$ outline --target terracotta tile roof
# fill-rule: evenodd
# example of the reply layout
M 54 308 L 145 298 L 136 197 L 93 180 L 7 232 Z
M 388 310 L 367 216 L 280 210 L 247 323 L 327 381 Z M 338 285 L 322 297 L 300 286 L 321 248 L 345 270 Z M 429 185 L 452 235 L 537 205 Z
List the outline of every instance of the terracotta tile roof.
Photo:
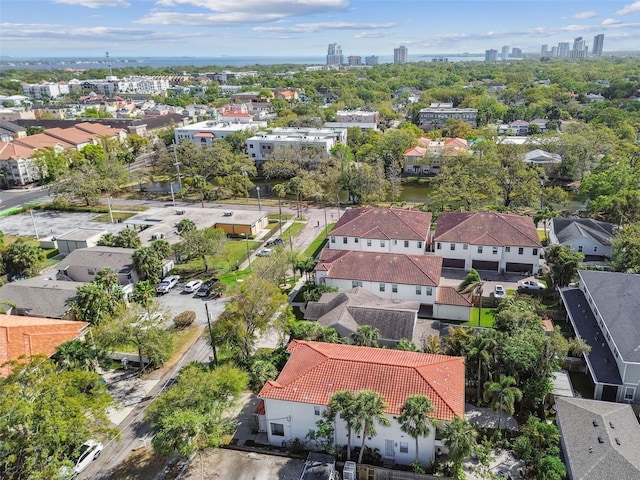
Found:
M 51 128 L 44 131 L 43 133 L 56 139 L 62 140 L 70 144 L 75 145 L 85 143 L 91 143 L 95 135 L 89 133 L 75 128 Z
M 471 298 L 471 294 L 463 294 L 457 291 L 456 287 L 446 286 L 442 286 L 437 289 L 436 299 L 436 303 L 441 304 L 448 305 L 469 307 L 472 306 Z
M 73 147 L 73 145 L 67 142 L 53 137 L 44 133 L 40 133 L 38 134 L 32 135 L 18 139 L 14 139 L 13 143 L 22 145 L 36 149 L 39 148 L 54 147 L 57 145 L 61 145 L 65 149 Z
M 441 274 L 442 262 L 442 257 L 431 255 L 411 255 L 388 253 L 353 251 L 337 251 L 324 248 L 319 255 L 319 262 L 316 266 L 316 270 L 327 271 L 327 278 L 389 283 L 409 285 L 438 286 Z
M 421 137 L 417 140 L 418 142 L 418 144 L 424 147 L 427 147 L 431 142 L 431 140 L 429 138 L 425 137 Z
M 35 149 L 25 146 L 13 143 L 4 142 L 0 142 L 0 160 L 18 160 L 22 158 L 31 158 L 35 152 Z
M 36 317 L 5 315 L 0 313 L 0 365 L 9 360 L 17 360 L 23 356 L 27 358 L 40 354 L 50 356 L 61 343 L 78 338 L 88 326 L 87 322 L 48 319 Z M 0 377 L 10 373 L 10 367 L 0 367 Z
M 85 122 L 75 124 L 74 128 L 94 135 L 110 137 L 114 137 L 119 135 L 121 129 L 113 128 L 99 123 Z
M 347 345 L 316 342 L 292 341 L 288 348 L 292 355 L 276 380 L 267 382 L 259 394 L 260 398 L 321 405 L 326 405 L 334 393 L 341 390 L 357 391 L 372 390 L 382 395 L 387 405 L 386 414 L 398 414 L 403 403 L 410 395 L 421 394 L 430 399 L 434 407 L 433 417 L 440 420 L 449 420 L 456 416 L 464 416 L 464 381 L 465 370 L 463 358 L 439 355 Z
M 211 132 L 199 132 L 195 134 L 194 133 L 194 138 L 211 138 L 215 137 L 215 134 Z
M 417 147 L 413 147 L 406 150 L 403 155 L 406 156 L 417 156 L 421 157 L 425 155 L 427 151 L 425 147 L 415 146 Z
M 432 217 L 432 213 L 417 210 L 393 207 L 385 208 L 377 208 L 368 206 L 368 207 L 347 210 L 336 224 L 330 235 L 377 239 L 426 240 L 429 233 Z
M 443 212 L 438 218 L 434 241 L 465 243 L 473 245 L 532 247 L 542 248 L 535 226 L 531 217 L 494 212 Z
M 264 400 L 261 399 L 258 404 L 254 412 L 254 414 L 259 415 L 265 415 L 265 413 L 266 413 Z

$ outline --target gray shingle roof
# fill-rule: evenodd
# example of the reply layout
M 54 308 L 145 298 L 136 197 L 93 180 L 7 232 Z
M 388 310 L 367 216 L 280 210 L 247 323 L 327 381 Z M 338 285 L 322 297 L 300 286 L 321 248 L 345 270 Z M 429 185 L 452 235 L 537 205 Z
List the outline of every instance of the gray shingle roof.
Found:
M 565 452 L 566 462 L 574 480 L 607 480 L 640 479 L 640 426 L 634 417 L 634 413 L 630 405 L 578 398 L 559 397 L 556 401 L 557 421 L 562 436 Z
M 597 309 L 601 315 L 623 360 L 627 362 L 640 363 L 640 332 L 637 319 L 640 308 L 640 275 L 632 274 L 596 271 L 579 271 L 582 282 L 595 303 Z
M 46 278 L 38 277 L 5 284 L 0 289 L 0 300 L 12 302 L 20 310 L 28 311 L 28 315 L 52 318 L 62 318 L 69 309 L 68 303 L 76 298 L 77 288 L 87 284 L 83 282 L 75 282 L 52 280 Z
M 104 268 L 109 268 L 117 272 L 127 272 L 133 270 L 134 266 L 132 258 L 135 249 L 113 247 L 98 246 L 79 249 L 73 251 L 59 263 L 58 269 L 63 270 L 69 266 L 78 266 L 101 269 Z
M 586 218 L 552 218 L 552 229 L 561 244 L 576 238 L 589 237 L 604 246 L 610 246 L 614 233 L 614 225 L 608 223 Z

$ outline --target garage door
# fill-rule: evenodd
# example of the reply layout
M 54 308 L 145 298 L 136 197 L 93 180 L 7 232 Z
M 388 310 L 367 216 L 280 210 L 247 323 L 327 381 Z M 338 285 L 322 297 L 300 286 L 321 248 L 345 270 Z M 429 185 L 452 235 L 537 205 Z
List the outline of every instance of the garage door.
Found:
M 499 262 L 473 260 L 472 264 L 472 268 L 473 268 L 477 270 L 486 270 L 497 271 L 499 266 Z
M 457 259 L 445 258 L 444 257 L 442 266 L 444 267 L 455 268 L 464 268 L 465 266 L 465 260 L 463 259 Z
M 512 263 L 508 262 L 507 264 L 506 262 L 506 271 L 509 272 L 533 272 L 533 265 L 531 264 L 517 263 Z

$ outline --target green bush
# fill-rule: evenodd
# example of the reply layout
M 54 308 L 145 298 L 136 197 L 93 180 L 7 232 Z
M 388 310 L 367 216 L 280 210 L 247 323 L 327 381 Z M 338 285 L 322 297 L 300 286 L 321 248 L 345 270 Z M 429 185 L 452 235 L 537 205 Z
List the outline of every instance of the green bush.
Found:
M 173 321 L 176 328 L 178 329 L 182 329 L 186 328 L 195 322 L 196 314 L 194 311 L 184 311 L 177 315 L 176 316 Z

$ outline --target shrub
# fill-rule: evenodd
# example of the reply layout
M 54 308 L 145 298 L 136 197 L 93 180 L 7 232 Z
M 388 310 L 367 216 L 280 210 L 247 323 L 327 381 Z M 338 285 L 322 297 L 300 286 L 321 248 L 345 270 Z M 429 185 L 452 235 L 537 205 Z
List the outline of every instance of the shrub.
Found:
M 196 315 L 195 311 L 184 311 L 177 315 L 176 316 L 173 321 L 176 328 L 181 329 L 187 328 L 189 326 L 195 321 Z

